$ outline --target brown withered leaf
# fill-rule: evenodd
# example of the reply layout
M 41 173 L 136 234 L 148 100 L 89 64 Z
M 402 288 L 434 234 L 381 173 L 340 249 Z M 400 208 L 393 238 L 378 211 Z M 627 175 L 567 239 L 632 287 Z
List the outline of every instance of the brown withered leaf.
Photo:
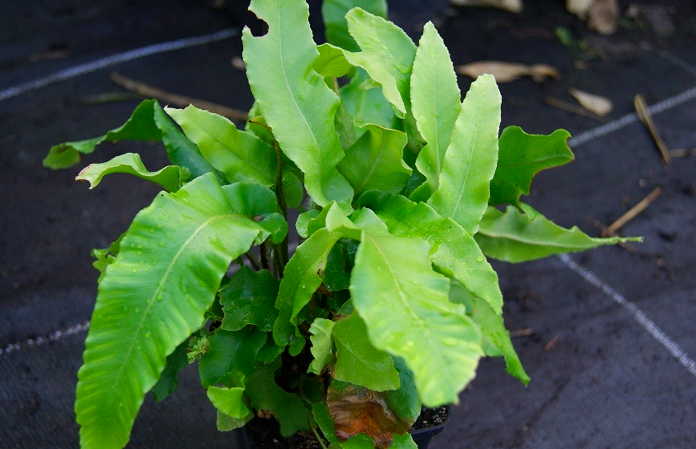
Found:
M 587 16 L 589 10 L 594 0 L 566 0 L 566 9 L 570 12 L 576 15 L 584 20 Z
M 602 34 L 611 34 L 616 31 L 619 17 L 619 9 L 617 0 L 566 0 L 566 9 L 584 20 L 587 19 L 589 27 L 597 31 Z
M 608 98 L 582 91 L 577 89 L 571 88 L 569 92 L 578 102 L 583 107 L 591 112 L 600 116 L 604 116 L 610 113 L 613 108 L 613 104 Z
M 516 13 L 520 13 L 523 9 L 523 5 L 522 0 L 451 0 L 451 4 L 452 3 L 458 6 L 479 6 L 492 7 Z
M 554 67 L 544 64 L 525 65 L 525 64 L 496 61 L 480 61 L 458 66 L 457 71 L 461 74 L 474 78 L 484 74 L 492 74 L 498 83 L 503 83 L 512 81 L 524 76 L 531 76 L 537 82 L 541 82 L 546 78 L 551 78 L 558 79 L 560 76 L 559 72 Z
M 346 440 L 358 434 L 365 434 L 372 438 L 376 447 L 380 449 L 386 449 L 391 443 L 394 434 L 402 434 L 409 430 L 410 425 L 397 417 L 389 408 L 382 394 L 355 385 L 341 384 L 337 387 L 335 383 L 329 387 L 327 394 L 327 403 L 331 417 L 334 421 L 337 437 L 342 440 Z

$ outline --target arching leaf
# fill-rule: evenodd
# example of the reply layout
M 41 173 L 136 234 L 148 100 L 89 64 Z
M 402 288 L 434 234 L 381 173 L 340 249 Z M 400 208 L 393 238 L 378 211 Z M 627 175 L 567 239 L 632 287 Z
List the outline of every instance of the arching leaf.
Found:
M 357 254 L 351 282 L 351 290 L 353 305 L 367 326 L 370 339 L 375 347 L 402 358 L 413 372 L 420 397 L 426 406 L 432 407 L 457 401 L 457 394 L 474 376 L 478 360 L 482 354 L 480 330 L 466 315 L 464 306 L 451 303 L 448 298 L 449 279 L 433 271 L 429 257 L 430 245 L 422 239 L 395 237 L 387 234 L 379 235 L 363 232 L 362 240 Z
M 346 52 L 346 59 L 353 65 L 365 69 L 372 79 L 381 85 L 385 97 L 395 108 L 401 116 L 405 116 L 410 106 L 410 78 L 412 65 L 416 54 L 416 46 L 404 31 L 390 21 L 359 8 L 352 8 L 346 16 L 349 32 L 358 44 L 362 51 L 354 53 Z
M 158 184 L 168 191 L 177 191 L 189 177 L 189 173 L 187 169 L 174 165 L 167 166 L 155 172 L 149 171 L 144 165 L 139 155 L 135 153 L 126 153 L 115 157 L 106 162 L 91 164 L 81 170 L 75 179 L 89 182 L 91 189 L 99 185 L 104 176 L 115 173 L 131 174 L 145 180 Z
M 123 125 L 108 132 L 102 136 L 81 141 L 69 142 L 62 143 L 51 148 L 43 163 L 45 167 L 53 169 L 69 168 L 80 161 L 80 154 L 90 154 L 95 150 L 96 146 L 103 142 L 136 141 L 162 141 L 166 150 L 169 160 L 174 164 L 187 168 L 192 176 L 196 177 L 213 170 L 212 166 L 201 156 L 196 145 L 189 141 L 167 115 L 156 100 L 149 99 L 141 102 Z
M 441 170 L 438 189 L 427 202 L 441 215 L 452 218 L 460 224 L 471 234 L 475 233 L 489 200 L 490 182 L 494 175 L 498 156 L 498 130 L 501 118 L 501 98 L 494 77 L 490 75 L 483 75 L 472 83 L 462 105 Z
M 335 125 L 335 117 L 339 102 L 337 95 L 325 84 L 324 80 L 312 67 L 318 54 L 308 22 L 308 4 L 303 0 L 252 0 L 250 8 L 257 16 L 268 24 L 268 33 L 262 37 L 254 37 L 248 28 L 244 30 L 242 39 L 244 46 L 243 55 L 252 92 L 263 113 L 264 118 L 270 127 L 282 150 L 304 173 L 306 190 L 318 205 L 325 205 L 333 200 L 345 203 L 351 202 L 353 192 L 349 184 L 335 167 L 344 156 Z
M 491 183 L 491 191 L 490 204 L 495 205 L 507 203 L 516 204 L 519 200 L 520 196 L 529 194 L 533 177 L 542 170 L 566 164 L 573 160 L 574 156 L 567 143 L 571 133 L 563 129 L 558 129 L 547 135 L 528 134 L 521 128 L 517 126 L 509 126 L 504 129 L 499 140 L 499 156 L 496 171 Z
M 401 131 L 383 128 L 376 125 L 365 125 L 366 132 L 355 142 L 339 165 L 339 170 L 349 181 L 357 194 L 374 189 L 397 194 L 405 185 L 412 171 L 403 160 L 403 150 L 407 142 L 406 134 Z
M 240 387 L 220 387 L 212 386 L 207 389 L 207 394 L 208 398 L 218 411 L 227 416 L 238 419 L 244 419 L 249 416 L 251 412 L 244 402 L 244 388 Z
M 349 317 L 339 320 L 333 327 L 333 337 L 336 347 L 336 363 L 333 375 L 335 379 L 364 387 L 374 391 L 396 390 L 399 386 L 399 375 L 394 365 L 392 357 L 388 354 L 374 347 L 368 338 L 366 326 L 362 319 L 358 315 L 354 314 Z
M 479 232 L 475 237 L 480 247 L 487 256 L 504 261 L 514 263 L 528 261 L 542 258 L 557 254 L 582 251 L 600 246 L 617 244 L 621 242 L 642 241 L 642 238 L 623 238 L 619 237 L 603 238 L 593 238 L 584 233 L 576 226 L 568 229 L 558 226 L 528 205 L 519 202 L 520 210 L 513 206 L 508 206 L 504 213 L 492 207 L 488 208 L 481 222 Z
M 384 392 L 384 396 L 391 410 L 402 420 L 412 425 L 417 419 L 421 413 L 422 405 L 418 393 L 413 374 L 401 357 L 394 357 L 394 364 L 399 374 L 399 389 Z
M 414 61 L 410 87 L 411 91 L 412 111 L 418 130 L 427 144 L 419 152 L 416 161 L 416 167 L 426 177 L 426 182 L 410 196 L 415 199 L 426 200 L 437 188 L 446 150 L 449 146 L 454 125 L 461 109 L 461 96 L 449 51 L 432 23 L 428 22 L 425 26 Z
M 191 182 L 175 193 L 158 195 L 151 205 L 140 212 L 121 241 L 117 260 L 109 265 L 101 281 L 84 354 L 84 364 L 78 373 L 77 398 L 75 407 L 80 430 L 81 448 L 120 449 L 127 443 L 131 427 L 145 394 L 156 382 L 165 366 L 166 357 L 185 339 L 202 325 L 205 313 L 213 301 L 221 279 L 232 260 L 248 250 L 259 232 L 258 226 L 249 219 L 233 213 L 214 175 L 209 173 Z
M 353 7 L 360 7 L 371 13 L 381 17 L 387 18 L 387 0 L 325 0 L 322 4 L 322 14 L 325 26 L 325 33 L 328 41 L 335 45 L 351 51 L 356 51 L 360 48 L 349 34 L 345 16 Z
M 268 270 L 254 271 L 243 265 L 238 272 L 234 274 L 230 280 L 220 292 L 220 302 L 224 311 L 224 318 L 221 325 L 222 330 L 237 331 L 250 324 L 256 326 L 261 330 L 268 332 L 272 330 L 273 323 L 277 315 L 274 305 L 278 289 L 278 282 Z
M 321 76 L 331 78 L 336 78 L 344 76 L 351 72 L 354 67 L 346 60 L 343 49 L 329 43 L 325 43 L 318 46 L 317 49 L 320 55 L 315 59 L 313 67 Z
M 237 129 L 236 125 L 223 116 L 190 105 L 183 109 L 166 108 L 166 112 L 181 126 L 187 137 L 197 145 L 201 153 L 211 165 L 224 174 L 228 182 L 248 181 L 267 186 L 274 185 L 276 172 L 276 156 L 273 148 L 250 132 Z
M 216 384 L 241 387 L 245 385 L 247 376 L 253 369 L 256 363 L 257 355 L 266 341 L 266 335 L 262 331 L 249 327 L 237 332 L 231 332 L 223 330 L 218 330 L 208 338 L 208 346 L 206 351 L 199 363 L 199 374 L 202 386 L 206 388 Z
M 332 334 L 335 322 L 324 318 L 316 318 L 313 322 L 309 330 L 311 335 L 310 338 L 312 344 L 311 351 L 314 358 L 308 367 L 308 372 L 319 375 L 330 361 L 333 359 L 333 341 Z

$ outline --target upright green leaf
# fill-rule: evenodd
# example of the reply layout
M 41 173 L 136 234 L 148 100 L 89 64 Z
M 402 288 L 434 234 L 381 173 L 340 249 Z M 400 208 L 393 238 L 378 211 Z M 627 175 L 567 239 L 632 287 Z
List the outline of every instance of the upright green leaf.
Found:
M 487 302 L 473 294 L 457 282 L 453 282 L 451 286 L 450 295 L 450 301 L 457 303 L 463 304 L 467 307 L 467 312 L 478 325 L 480 327 L 484 340 L 486 340 L 496 348 L 496 355 L 500 354 L 504 355 L 507 372 L 511 375 L 517 378 L 527 386 L 530 380 L 516 352 L 504 323 L 502 315 L 494 311 Z
M 205 313 L 213 301 L 221 279 L 232 260 L 247 251 L 259 232 L 258 226 L 249 219 L 232 213 L 223 193 L 213 174 L 207 174 L 189 183 L 177 192 L 170 194 L 160 193 L 150 206 L 140 212 L 121 241 L 118 257 L 108 268 L 101 282 L 84 354 L 84 364 L 78 374 L 77 398 L 75 407 L 80 430 L 81 447 L 85 448 L 120 449 L 127 443 L 132 425 L 145 393 L 153 387 L 165 366 L 166 357 L 185 339 L 202 325 Z
M 401 120 L 397 118 L 391 105 L 384 96 L 379 85 L 372 81 L 363 69 L 358 69 L 350 82 L 340 89 L 341 105 L 353 123 L 355 137 L 346 146 L 352 145 L 366 130 L 363 125 L 373 124 L 392 129 L 401 129 Z
M 322 14 L 325 27 L 325 33 L 328 41 L 335 45 L 351 51 L 356 51 L 359 49 L 357 44 L 350 35 L 348 31 L 348 26 L 345 17 L 349 10 L 355 7 L 360 7 L 373 14 L 379 16 L 387 18 L 387 0 L 325 0 L 322 4 Z
M 324 80 L 312 67 L 318 54 L 308 22 L 308 4 L 303 0 L 252 0 L 250 8 L 257 16 L 268 24 L 269 30 L 264 37 L 254 37 L 248 28 L 244 30 L 242 39 L 244 46 L 243 55 L 252 92 L 283 151 L 304 173 L 306 189 L 316 204 L 324 205 L 333 200 L 346 203 L 352 199 L 352 188 L 335 167 L 344 156 L 335 125 L 335 117 L 339 102 L 337 95 L 325 84 Z
M 218 411 L 227 416 L 238 419 L 244 419 L 249 416 L 251 412 L 244 402 L 244 388 L 240 387 L 220 387 L 212 386 L 207 389 L 207 394 L 208 398 Z
M 391 233 L 398 236 L 423 238 L 432 244 L 431 259 L 439 270 L 463 283 L 468 289 L 487 301 L 496 313 L 502 313 L 503 299 L 496 272 L 487 261 L 473 237 L 452 219 L 441 217 L 431 207 L 424 203 L 415 203 L 402 196 L 382 194 L 378 192 L 370 192 L 360 198 L 360 203 L 377 212 L 379 216 L 388 226 Z
M 449 51 L 432 23 L 428 22 L 425 26 L 414 61 L 410 87 L 411 91 L 412 111 L 418 130 L 427 144 L 421 149 L 416 160 L 416 167 L 426 177 L 426 182 L 412 194 L 412 198 L 425 200 L 437 189 L 445 153 L 449 145 L 455 122 L 461 109 L 461 96 Z
M 528 134 L 518 126 L 509 126 L 504 129 L 499 140 L 499 155 L 496 172 L 491 182 L 491 191 L 490 204 L 496 205 L 505 203 L 516 204 L 519 200 L 520 196 L 529 194 L 533 177 L 542 170 L 566 164 L 573 160 L 574 156 L 567 143 L 571 133 L 563 129 L 558 129 L 547 135 Z
M 384 395 L 389 407 L 401 420 L 405 421 L 411 425 L 416 421 L 421 412 L 422 404 L 419 398 L 417 389 L 412 371 L 408 367 L 402 358 L 396 357 L 394 360 L 394 364 L 399 374 L 399 388 L 395 390 L 385 392 Z
M 421 399 L 426 406 L 432 407 L 457 401 L 457 394 L 474 376 L 479 357 L 482 355 L 480 330 L 466 315 L 464 307 L 449 302 L 449 280 L 433 271 L 429 258 L 430 245 L 422 239 L 396 237 L 389 235 L 377 235 L 364 232 L 357 255 L 351 283 L 352 300 L 355 308 L 366 323 L 370 339 L 376 347 L 402 358 L 413 372 Z
M 212 171 L 212 166 L 201 156 L 196 145 L 189 141 L 167 115 L 156 100 L 149 99 L 141 102 L 136 108 L 128 120 L 121 126 L 109 131 L 102 136 L 81 141 L 69 142 L 62 143 L 51 148 L 43 163 L 46 168 L 59 169 L 71 167 L 80 161 L 80 154 L 90 154 L 95 150 L 96 146 L 103 142 L 117 142 L 126 140 L 141 141 L 163 141 L 169 160 L 174 164 L 187 168 L 194 177 Z
M 278 282 L 268 270 L 254 271 L 243 265 L 238 272 L 234 274 L 230 280 L 220 292 L 220 302 L 223 308 L 224 316 L 221 326 L 223 330 L 235 331 L 239 330 L 250 324 L 255 326 L 264 331 L 271 331 L 277 314 L 274 305 L 278 289 Z
M 365 125 L 366 131 L 347 152 L 346 157 L 339 163 L 339 170 L 348 180 L 357 194 L 367 190 L 380 190 L 392 193 L 398 193 L 405 185 L 412 171 L 403 160 L 403 150 L 407 142 L 406 134 L 401 131 L 385 128 L 375 125 Z
M 258 367 L 248 378 L 246 392 L 251 401 L 251 405 L 258 410 L 266 410 L 271 412 L 280 424 L 280 434 L 286 438 L 301 430 L 309 430 L 310 420 L 310 412 L 305 406 L 301 398 L 296 394 L 285 391 L 275 382 L 275 373 L 281 364 L 277 361 L 272 364 Z
M 410 105 L 409 95 L 411 70 L 416 53 L 416 47 L 410 38 L 401 28 L 379 16 L 371 14 L 360 8 L 352 8 L 346 16 L 350 33 L 360 47 L 361 51 L 356 53 L 346 52 L 346 59 L 353 65 L 365 69 L 372 79 L 381 85 L 385 97 L 396 109 L 402 117 L 406 115 Z
M 246 328 L 241 331 L 233 332 L 218 330 L 208 338 L 208 349 L 199 362 L 199 374 L 202 386 L 206 388 L 216 384 L 231 386 L 243 387 L 249 374 L 255 366 L 258 353 L 266 341 L 266 334 L 254 328 Z
M 321 76 L 331 78 L 338 78 L 346 75 L 352 71 L 353 67 L 346 59 L 343 49 L 329 43 L 325 43 L 318 46 L 317 48 L 319 55 L 314 62 L 313 67 Z
M 429 204 L 442 215 L 452 218 L 464 227 L 467 232 L 474 234 L 478 228 L 478 224 L 488 204 L 490 182 L 495 173 L 498 149 L 498 130 L 501 118 L 501 98 L 494 77 L 490 75 L 482 75 L 472 83 L 462 105 L 441 170 L 438 189 L 429 200 Z
M 308 372 L 320 375 L 323 370 L 333 357 L 333 341 L 332 334 L 335 322 L 324 318 L 316 318 L 313 322 L 309 330 L 311 335 L 310 338 L 312 344 L 311 351 L 314 358 L 308 367 Z
M 190 105 L 183 109 L 166 108 L 166 112 L 180 125 L 188 138 L 196 144 L 204 157 L 218 170 L 223 173 L 229 182 L 247 181 L 269 186 L 274 185 L 276 173 L 276 156 L 273 148 L 250 132 L 237 129 L 235 124 L 225 117 Z
M 504 261 L 514 263 L 528 261 L 542 258 L 557 254 L 582 251 L 604 245 L 610 245 L 623 242 L 642 241 L 642 238 L 623 238 L 619 237 L 603 238 L 591 238 L 575 226 L 569 229 L 558 226 L 528 205 L 520 203 L 521 210 L 513 206 L 508 206 L 504 213 L 492 207 L 488 208 L 481 222 L 479 232 L 475 237 L 480 247 L 487 256 Z
M 336 362 L 333 377 L 338 380 L 362 386 L 374 391 L 396 390 L 399 386 L 399 374 L 395 368 L 393 358 L 388 354 L 375 348 L 368 338 L 366 326 L 362 319 L 358 315 L 354 314 L 349 317 L 340 320 L 334 325 L 333 334 L 336 347 Z
M 91 164 L 81 170 L 75 179 L 89 182 L 91 189 L 99 185 L 104 176 L 115 173 L 131 174 L 145 180 L 153 182 L 161 186 L 168 191 L 177 191 L 189 177 L 189 173 L 187 169 L 174 165 L 167 166 L 155 172 L 149 171 L 144 165 L 139 155 L 135 153 L 126 153 L 115 157 L 106 162 Z
M 319 273 L 325 266 L 329 252 L 338 239 L 342 237 L 341 233 L 320 229 L 314 233 L 298 247 L 286 266 L 280 285 L 275 307 L 279 310 L 279 315 L 275 322 L 273 335 L 277 344 L 282 345 L 288 344 L 292 334 L 297 315 L 306 304 L 310 301 L 312 296 L 323 280 Z

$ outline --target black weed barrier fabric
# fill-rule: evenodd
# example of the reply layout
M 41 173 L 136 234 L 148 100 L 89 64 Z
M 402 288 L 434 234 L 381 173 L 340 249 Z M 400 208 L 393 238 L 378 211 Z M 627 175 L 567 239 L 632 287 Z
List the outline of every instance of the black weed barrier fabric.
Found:
M 696 157 L 677 158 L 665 167 L 645 130 L 635 121 L 575 147 L 576 162 L 539 176 L 529 201 L 563 226 L 577 223 L 589 233 L 600 233 L 596 223 L 608 224 L 659 185 L 663 191 L 659 199 L 621 231 L 628 235 L 644 235 L 646 243 L 628 248 L 605 248 L 571 258 L 636 307 L 687 357 L 680 361 L 625 307 L 556 258 L 520 265 L 497 264 L 505 296 L 507 327 L 517 330 L 514 342 L 533 381 L 525 388 L 504 373 L 501 360 L 484 360 L 471 387 L 463 392 L 444 433 L 432 443 L 435 448 L 635 448 L 696 448 L 696 377 L 686 367 L 696 356 L 696 277 L 692 274 L 696 259 Z M 92 104 L 87 99 L 116 91 L 105 69 L 0 102 L 0 420 L 0 449 L 65 449 L 77 447 L 77 428 L 72 410 L 74 389 L 85 333 L 95 295 L 96 271 L 91 268 L 89 249 L 106 245 L 124 230 L 137 210 L 148 203 L 157 190 L 143 182 L 115 176 L 93 191 L 73 182 L 77 169 L 54 173 L 41 168 L 41 159 L 52 143 L 95 136 L 123 121 L 138 100 Z M 574 87 L 609 97 L 615 105 L 609 123 L 631 112 L 633 94 L 643 93 L 651 105 L 696 87 L 696 60 L 692 2 L 664 2 L 665 14 L 674 24 L 672 35 L 657 35 L 648 19 L 640 28 L 622 28 L 611 38 L 595 35 L 562 9 L 562 2 L 529 2 L 520 16 L 490 9 L 448 9 L 447 2 L 392 1 L 392 17 L 417 39 L 424 21 L 434 18 L 457 63 L 486 59 L 555 65 L 563 75 L 560 80 L 539 85 L 527 79 L 501 85 L 504 123 L 521 123 L 530 132 L 547 132 L 562 126 L 577 134 L 607 123 L 553 108 L 543 102 L 548 96 L 569 100 L 566 89 Z M 12 3 L 0 20 L 0 90 L 88 61 L 141 46 L 238 26 L 249 18 L 237 9 L 216 9 L 194 2 L 156 2 L 128 7 L 121 1 L 104 1 L 96 5 L 67 1 Z M 230 65 L 230 59 L 241 54 L 238 38 L 126 62 L 112 69 L 171 91 L 243 109 L 251 105 L 244 74 Z M 178 392 L 160 404 L 148 399 L 137 419 L 130 448 L 235 448 L 234 437 L 215 431 L 215 414 L 197 383 L 197 374 L 191 368 L 183 373 Z M 655 116 L 657 126 L 670 148 L 696 148 L 696 99 L 687 100 Z M 563 25 L 601 53 L 577 69 L 578 56 L 558 41 L 552 30 Z M 141 153 L 149 167 L 164 164 L 157 145 L 127 144 L 127 150 Z M 106 146 L 84 163 L 107 160 L 125 147 Z

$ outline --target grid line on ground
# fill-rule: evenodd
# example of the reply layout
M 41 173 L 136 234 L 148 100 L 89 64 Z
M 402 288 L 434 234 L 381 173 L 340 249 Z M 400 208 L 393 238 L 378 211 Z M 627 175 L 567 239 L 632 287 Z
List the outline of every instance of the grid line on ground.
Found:
M 579 265 L 566 254 L 563 254 L 558 257 L 564 265 L 574 272 L 582 277 L 587 282 L 601 290 L 615 302 L 627 310 L 636 321 L 656 340 L 665 347 L 672 356 L 693 375 L 696 376 L 696 362 L 674 341 L 658 327 L 656 323 L 649 318 L 638 306 L 631 302 L 585 267 Z
M 8 99 L 24 93 L 33 90 L 64 80 L 105 68 L 109 66 L 155 54 L 167 52 L 205 44 L 222 40 L 238 35 L 238 28 L 228 28 L 207 35 L 185 38 L 149 45 L 109 56 L 61 70 L 47 76 L 4 89 L 0 91 L 0 101 Z

